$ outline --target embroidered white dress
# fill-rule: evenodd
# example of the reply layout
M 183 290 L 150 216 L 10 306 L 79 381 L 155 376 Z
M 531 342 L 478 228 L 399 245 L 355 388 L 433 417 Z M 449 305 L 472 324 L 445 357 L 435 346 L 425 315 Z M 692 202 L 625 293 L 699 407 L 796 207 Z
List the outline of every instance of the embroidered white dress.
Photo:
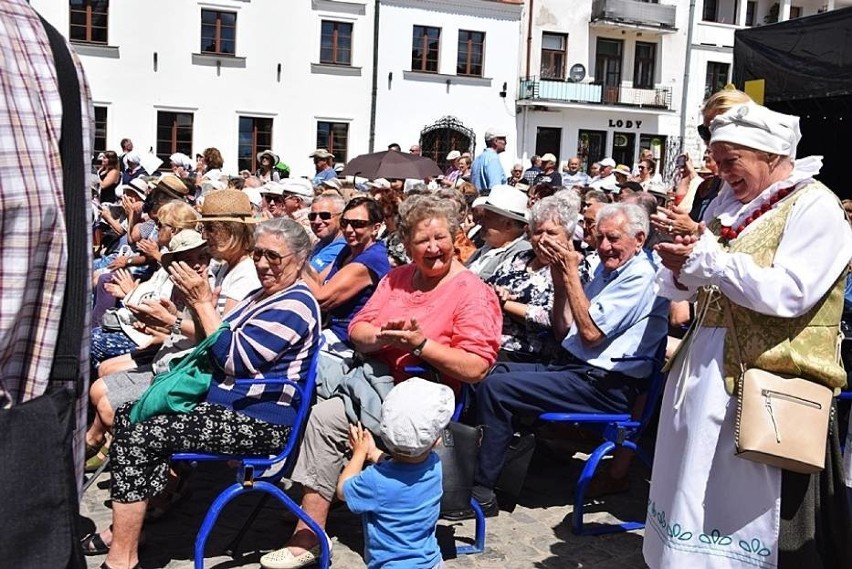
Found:
M 643 552 L 651 569 L 756 568 L 769 569 L 777 567 L 781 485 L 781 470 L 735 457 L 734 431 L 736 400 L 725 392 L 723 374 L 724 328 L 699 327 L 690 335 L 690 343 L 683 348 L 670 371 L 662 405 L 649 500 Z M 710 233 L 706 231 L 682 270 L 680 281 L 691 290 L 682 292 L 673 286 L 672 274 L 664 268 L 658 274 L 661 295 L 677 300 L 690 299 L 701 285 L 716 285 L 731 301 L 761 313 L 793 318 L 806 312 L 828 291 L 852 256 L 852 233 L 833 195 L 824 191 L 813 191 L 802 196 L 792 208 L 772 267 L 759 268 L 748 255 L 725 253 Z M 794 173 L 786 180 L 774 185 L 746 205 L 736 200 L 727 186 L 709 208 L 704 220 L 719 218 L 724 226 L 737 226 L 770 198 L 776 190 L 796 184 L 800 189 L 818 172 L 822 162 L 817 158 L 798 159 Z M 774 208 L 745 228 L 744 235 L 778 212 Z

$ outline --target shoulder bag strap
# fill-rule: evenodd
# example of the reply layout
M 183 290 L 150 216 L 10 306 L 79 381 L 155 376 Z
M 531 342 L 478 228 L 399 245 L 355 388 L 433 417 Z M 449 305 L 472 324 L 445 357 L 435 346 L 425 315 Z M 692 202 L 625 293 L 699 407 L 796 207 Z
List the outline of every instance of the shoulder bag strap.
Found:
M 56 346 L 50 380 L 56 382 L 74 382 L 77 394 L 82 394 L 83 384 L 80 369 L 80 356 L 85 318 L 87 279 L 89 274 L 86 208 L 84 189 L 86 185 L 83 165 L 82 122 L 79 78 L 71 54 L 61 34 L 40 16 L 53 53 L 63 114 L 61 127 L 60 150 L 62 165 L 68 263 L 66 269 L 66 283 Z

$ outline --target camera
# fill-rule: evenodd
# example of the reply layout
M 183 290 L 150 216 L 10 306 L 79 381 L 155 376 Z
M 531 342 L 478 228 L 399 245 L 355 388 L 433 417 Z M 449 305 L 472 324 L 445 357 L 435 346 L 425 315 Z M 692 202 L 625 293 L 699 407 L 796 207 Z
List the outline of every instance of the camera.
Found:
M 678 168 L 683 168 L 686 164 L 686 155 L 682 154 L 676 158 L 675 165 Z

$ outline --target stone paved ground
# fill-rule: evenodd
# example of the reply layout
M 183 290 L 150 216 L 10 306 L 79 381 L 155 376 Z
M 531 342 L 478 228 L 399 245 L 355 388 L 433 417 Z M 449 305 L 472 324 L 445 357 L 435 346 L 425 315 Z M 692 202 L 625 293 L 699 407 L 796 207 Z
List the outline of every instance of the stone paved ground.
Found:
M 574 536 L 570 530 L 574 485 L 585 457 L 579 450 L 589 452 L 589 444 L 573 443 L 559 450 L 539 444 L 517 506 L 512 512 L 502 511 L 498 517 L 487 519 L 486 551 L 482 554 L 457 558 L 447 557 L 447 568 L 502 569 L 565 569 L 569 568 L 618 569 L 644 568 L 641 552 L 642 532 L 586 537 Z M 192 569 L 194 537 L 206 510 L 216 493 L 233 480 L 233 473 L 225 467 L 204 465 L 194 475 L 192 496 L 172 510 L 164 519 L 146 526 L 141 558 L 143 568 Z M 225 509 L 209 541 L 204 566 L 210 568 L 259 567 L 260 553 L 280 546 L 291 531 L 294 521 L 276 504 L 265 508 L 244 540 L 245 557 L 235 560 L 223 553 L 226 544 L 235 534 L 258 499 L 250 494 Z M 644 518 L 649 471 L 636 460 L 631 470 L 631 492 L 590 503 L 586 520 L 597 522 Z M 332 510 L 328 530 L 338 540 L 334 548 L 334 568 L 359 569 L 365 566 L 361 556 L 363 544 L 360 520 L 343 507 Z M 85 495 L 82 510 L 89 528 L 107 526 L 112 515 L 108 507 L 108 475 L 104 475 Z M 453 524 L 442 520 L 439 524 L 439 541 L 452 547 L 453 540 L 473 540 L 474 521 Z M 89 557 L 89 568 L 100 567 L 103 557 Z

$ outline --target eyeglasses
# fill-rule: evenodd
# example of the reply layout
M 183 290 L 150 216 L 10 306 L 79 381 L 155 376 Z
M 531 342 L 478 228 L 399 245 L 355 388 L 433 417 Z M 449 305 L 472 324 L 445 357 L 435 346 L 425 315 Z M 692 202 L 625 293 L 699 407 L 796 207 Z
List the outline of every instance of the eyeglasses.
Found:
M 373 224 L 373 222 L 366 220 L 351 219 L 345 218 L 341 218 L 341 227 L 344 228 L 348 225 L 355 229 L 362 229 L 367 227 Z
M 640 166 L 642 165 L 638 166 L 638 170 L 645 170 L 648 169 L 644 166 Z
M 272 203 L 283 203 L 287 196 L 271 194 L 265 194 L 264 196 L 267 202 L 271 204 Z
M 700 137 L 705 143 L 709 143 L 711 138 L 711 133 L 709 128 L 706 125 L 702 124 L 697 126 L 697 131 Z
M 324 212 L 312 212 L 308 213 L 307 218 L 308 216 L 309 221 L 314 221 L 318 218 L 323 221 L 329 221 L 333 217 L 340 215 L 341 214 L 334 214 L 330 212 L 322 211 Z
M 292 256 L 292 254 L 282 255 L 273 250 L 256 247 L 252 251 L 252 257 L 255 262 L 259 262 L 262 257 L 266 259 L 271 266 L 279 266 L 285 258 Z

